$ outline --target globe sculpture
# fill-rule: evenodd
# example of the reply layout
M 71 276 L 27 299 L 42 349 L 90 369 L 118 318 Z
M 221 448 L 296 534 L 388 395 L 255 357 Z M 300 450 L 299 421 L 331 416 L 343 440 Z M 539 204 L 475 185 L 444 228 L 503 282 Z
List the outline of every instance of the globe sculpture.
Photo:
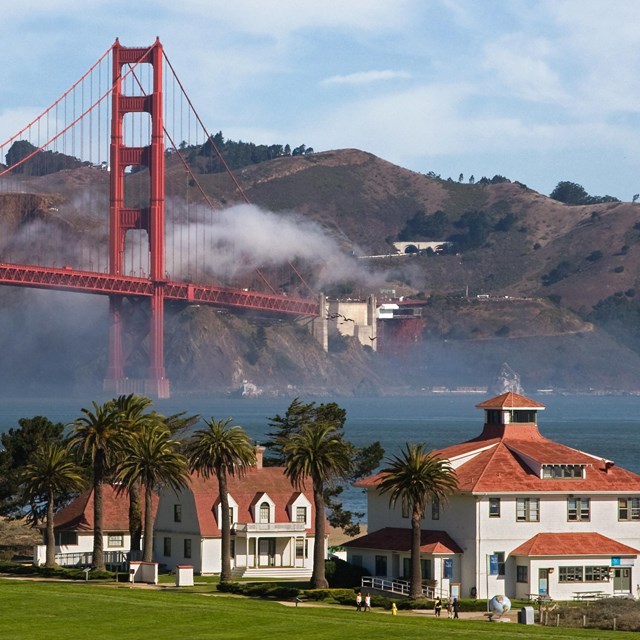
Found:
M 510 600 L 507 596 L 501 595 L 497 595 L 490 599 L 489 605 L 490 613 L 496 616 L 499 618 L 510 610 L 511 606 Z

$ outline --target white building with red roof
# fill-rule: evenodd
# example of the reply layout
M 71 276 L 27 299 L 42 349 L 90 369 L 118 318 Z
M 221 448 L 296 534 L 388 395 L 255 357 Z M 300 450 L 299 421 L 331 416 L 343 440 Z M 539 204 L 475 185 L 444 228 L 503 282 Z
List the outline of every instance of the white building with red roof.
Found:
M 56 563 L 62 566 L 91 565 L 94 533 L 94 492 L 92 488 L 82 492 L 71 502 L 54 515 L 54 532 L 56 543 Z M 124 567 L 131 547 L 131 537 L 129 531 L 129 497 L 127 491 L 119 492 L 116 485 L 104 484 L 103 489 L 103 546 L 106 565 Z M 44 564 L 46 560 L 46 544 L 41 544 L 34 547 L 34 564 Z M 153 510 L 157 508 L 157 497 L 153 496 Z M 143 512 L 142 518 L 144 522 L 144 500 L 140 506 Z M 44 523 L 41 528 L 45 535 Z
M 259 447 L 256 466 L 249 469 L 243 477 L 228 477 L 228 486 L 232 528 L 232 572 L 237 577 L 287 577 L 308 579 L 312 574 L 315 537 L 313 500 L 311 489 L 300 491 L 294 488 L 281 467 L 263 467 L 262 462 L 262 451 Z M 221 509 L 218 485 L 215 477 L 206 479 L 193 473 L 188 487 L 177 493 L 169 489 L 161 493 L 155 525 L 154 542 L 154 560 L 170 569 L 180 565 L 192 565 L 195 573 L 214 574 L 221 571 Z M 326 549 L 326 538 L 322 543 Z
M 456 470 L 460 490 L 444 505 L 432 504 L 423 520 L 422 576 L 434 580 L 444 593 L 461 596 L 491 597 L 498 594 L 521 598 L 541 595 L 564 600 L 616 595 L 635 595 L 640 579 L 640 475 L 615 466 L 614 462 L 553 441 L 539 433 L 537 418 L 544 405 L 509 391 L 477 405 L 485 414 L 483 433 L 472 439 L 434 452 Z M 401 504 L 391 507 L 388 496 L 378 493 L 379 473 L 358 483 L 368 494 L 368 535 L 346 543 L 348 561 L 364 566 L 375 576 L 394 578 L 408 577 L 410 568 L 410 514 L 402 512 Z

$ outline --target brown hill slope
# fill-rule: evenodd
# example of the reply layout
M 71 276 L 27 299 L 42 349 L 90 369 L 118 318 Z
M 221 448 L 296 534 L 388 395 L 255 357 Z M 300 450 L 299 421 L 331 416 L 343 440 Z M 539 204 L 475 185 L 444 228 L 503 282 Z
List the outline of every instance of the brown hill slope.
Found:
M 613 295 L 634 306 L 640 255 L 637 203 L 612 203 L 570 207 L 505 179 L 464 184 L 408 171 L 362 151 L 347 149 L 278 159 L 242 169 L 235 174 L 252 203 L 284 215 L 291 211 L 317 222 L 347 251 L 370 255 L 392 252 L 392 244 L 418 213 L 428 216 L 441 210 L 447 217 L 441 236 L 411 238 L 439 240 L 463 238 L 452 255 L 420 255 L 362 261 L 384 272 L 384 288 L 426 299 L 424 341 L 388 359 L 351 343 L 335 343 L 340 350 L 325 355 L 300 328 L 285 322 L 266 324 L 201 308 L 174 309 L 167 330 L 167 367 L 174 389 L 186 392 L 229 392 L 247 379 L 274 393 L 318 392 L 323 394 L 405 392 L 430 386 L 487 385 L 503 361 L 508 361 L 534 387 L 636 389 L 640 358 L 632 335 L 607 335 L 589 313 Z M 25 388 L 13 380 L 45 380 L 64 370 L 59 379 L 99 387 L 106 346 L 103 322 L 96 322 L 94 335 L 85 334 L 76 358 L 65 338 L 56 343 L 55 332 L 31 319 L 27 310 L 14 314 L 33 294 L 4 292 L 0 325 L 32 331 L 33 340 L 16 341 L 10 331 L 0 334 L 0 344 L 11 367 L 0 374 L 11 387 Z M 85 229 L 94 222 L 82 219 L 84 197 L 106 202 L 108 173 L 84 168 L 21 181 L 21 190 L 44 194 L 39 200 L 25 193 L 21 202 L 0 199 L 0 214 L 15 230 L 28 216 L 55 217 L 57 223 Z M 224 206 L 241 200 L 227 176 L 218 174 L 197 176 L 214 202 Z M 167 163 L 167 192 L 174 198 L 184 197 L 187 183 L 172 158 Z M 476 238 L 468 221 L 470 213 L 483 224 Z M 43 343 L 57 367 L 42 362 Z M 471 304 L 477 294 L 489 295 L 489 304 Z

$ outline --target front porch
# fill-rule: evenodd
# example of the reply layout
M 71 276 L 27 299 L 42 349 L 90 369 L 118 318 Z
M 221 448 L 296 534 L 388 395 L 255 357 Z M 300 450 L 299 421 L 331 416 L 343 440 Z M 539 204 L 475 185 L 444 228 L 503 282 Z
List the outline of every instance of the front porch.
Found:
M 307 539 L 305 523 L 239 523 L 234 526 L 233 551 L 234 566 L 233 571 L 235 577 L 263 577 L 267 576 L 280 578 L 305 578 L 310 577 L 312 570 L 313 541 Z

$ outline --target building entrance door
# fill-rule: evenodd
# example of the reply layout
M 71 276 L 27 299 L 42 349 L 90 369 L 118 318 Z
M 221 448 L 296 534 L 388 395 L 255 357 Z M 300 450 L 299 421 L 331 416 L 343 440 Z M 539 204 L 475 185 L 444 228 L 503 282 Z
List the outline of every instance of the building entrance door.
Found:
M 548 569 L 544 569 L 540 568 L 538 574 L 538 595 L 549 595 L 548 590 Z
M 631 590 L 631 572 L 630 568 L 615 568 L 614 573 L 613 586 L 614 592 L 622 592 L 629 593 Z

